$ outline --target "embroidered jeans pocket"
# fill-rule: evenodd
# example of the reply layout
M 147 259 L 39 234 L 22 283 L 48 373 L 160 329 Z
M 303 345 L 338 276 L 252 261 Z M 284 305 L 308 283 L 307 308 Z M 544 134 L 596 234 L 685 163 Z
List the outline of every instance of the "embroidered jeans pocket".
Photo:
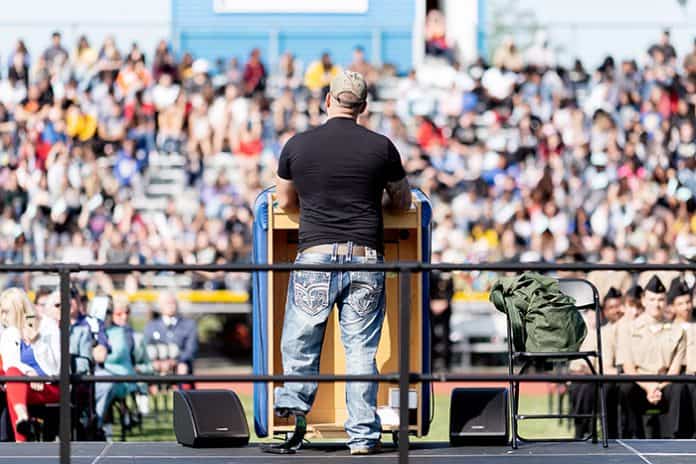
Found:
M 293 289 L 294 297 L 293 301 L 294 305 L 303 311 L 312 316 L 317 314 L 328 306 L 330 283 L 330 272 L 313 271 L 302 271 L 293 271 Z
M 350 286 L 348 300 L 355 311 L 359 314 L 364 316 L 370 313 L 379 307 L 380 299 L 382 298 L 385 278 L 384 272 L 366 272 L 360 271 L 358 272 L 350 272 Z

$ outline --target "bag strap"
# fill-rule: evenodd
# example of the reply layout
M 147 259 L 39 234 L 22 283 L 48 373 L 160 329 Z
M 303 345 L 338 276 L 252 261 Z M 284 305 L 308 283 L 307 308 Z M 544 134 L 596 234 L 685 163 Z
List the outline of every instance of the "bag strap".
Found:
M 520 310 L 515 303 L 519 300 L 525 301 L 524 292 L 520 292 L 520 277 L 509 278 L 500 278 L 494 285 L 490 292 L 489 299 L 494 305 L 496 309 L 507 314 L 506 323 L 510 325 L 510 331 L 512 338 L 512 346 L 515 351 L 524 351 L 525 345 L 525 334 L 522 315 Z
M 503 299 L 511 327 L 513 347 L 514 347 L 515 351 L 524 351 L 525 347 L 525 334 L 524 327 L 520 311 L 515 302 L 515 297 L 513 294 Z

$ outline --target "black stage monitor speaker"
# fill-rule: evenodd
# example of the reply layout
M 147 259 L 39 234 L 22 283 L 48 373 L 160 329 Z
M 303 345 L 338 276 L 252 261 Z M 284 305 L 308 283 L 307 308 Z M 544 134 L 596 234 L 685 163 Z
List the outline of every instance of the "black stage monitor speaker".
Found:
M 454 446 L 461 445 L 505 445 L 508 441 L 509 418 L 508 409 L 508 393 L 506 388 L 457 388 L 452 391 L 450 411 L 450 444 Z
M 249 431 L 243 406 L 235 393 L 230 390 L 175 390 L 174 395 L 174 405 L 173 410 L 175 435 L 178 443 L 186 446 L 197 447 L 235 447 L 246 446 L 249 441 Z

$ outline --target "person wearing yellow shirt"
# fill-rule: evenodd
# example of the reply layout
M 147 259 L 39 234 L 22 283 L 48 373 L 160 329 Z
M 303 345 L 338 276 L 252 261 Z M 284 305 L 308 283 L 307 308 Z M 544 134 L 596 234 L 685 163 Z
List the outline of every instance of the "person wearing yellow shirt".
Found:
M 341 68 L 333 63 L 329 54 L 330 53 L 322 53 L 321 59 L 314 62 L 309 66 L 305 74 L 304 84 L 311 92 L 316 94 L 320 93 L 324 94 L 328 88 L 331 81 L 341 70 Z
M 75 105 L 71 105 L 66 112 L 66 132 L 68 136 L 78 139 L 83 142 L 90 140 L 96 133 L 98 122 L 94 115 L 82 113 L 82 111 Z

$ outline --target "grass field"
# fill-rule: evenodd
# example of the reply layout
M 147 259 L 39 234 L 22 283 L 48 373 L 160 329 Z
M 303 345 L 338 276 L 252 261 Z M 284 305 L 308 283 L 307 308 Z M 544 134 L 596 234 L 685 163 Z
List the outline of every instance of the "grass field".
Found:
M 175 439 L 172 427 L 172 414 L 170 410 L 168 413 L 160 412 L 158 421 L 153 413 L 145 418 L 142 435 L 137 430 L 128 436 L 127 441 L 171 441 Z M 449 441 L 449 409 L 450 397 L 446 394 L 435 394 L 435 412 L 429 436 L 416 440 L 433 441 Z M 537 420 L 523 422 L 520 427 L 520 434 L 528 438 L 540 437 L 566 437 L 572 435 L 572 429 L 568 428 L 564 422 L 561 426 L 557 420 Z M 548 413 L 547 397 L 543 395 L 522 395 L 521 400 L 520 412 L 527 413 Z M 252 431 L 252 441 L 267 441 L 268 439 L 259 439 L 253 431 L 253 413 L 252 396 L 240 394 L 240 398 L 243 404 L 246 413 L 249 426 Z M 114 439 L 119 439 L 120 433 L 117 424 L 114 428 Z M 171 397 L 168 402 L 171 408 Z M 384 440 L 391 440 L 388 436 Z

